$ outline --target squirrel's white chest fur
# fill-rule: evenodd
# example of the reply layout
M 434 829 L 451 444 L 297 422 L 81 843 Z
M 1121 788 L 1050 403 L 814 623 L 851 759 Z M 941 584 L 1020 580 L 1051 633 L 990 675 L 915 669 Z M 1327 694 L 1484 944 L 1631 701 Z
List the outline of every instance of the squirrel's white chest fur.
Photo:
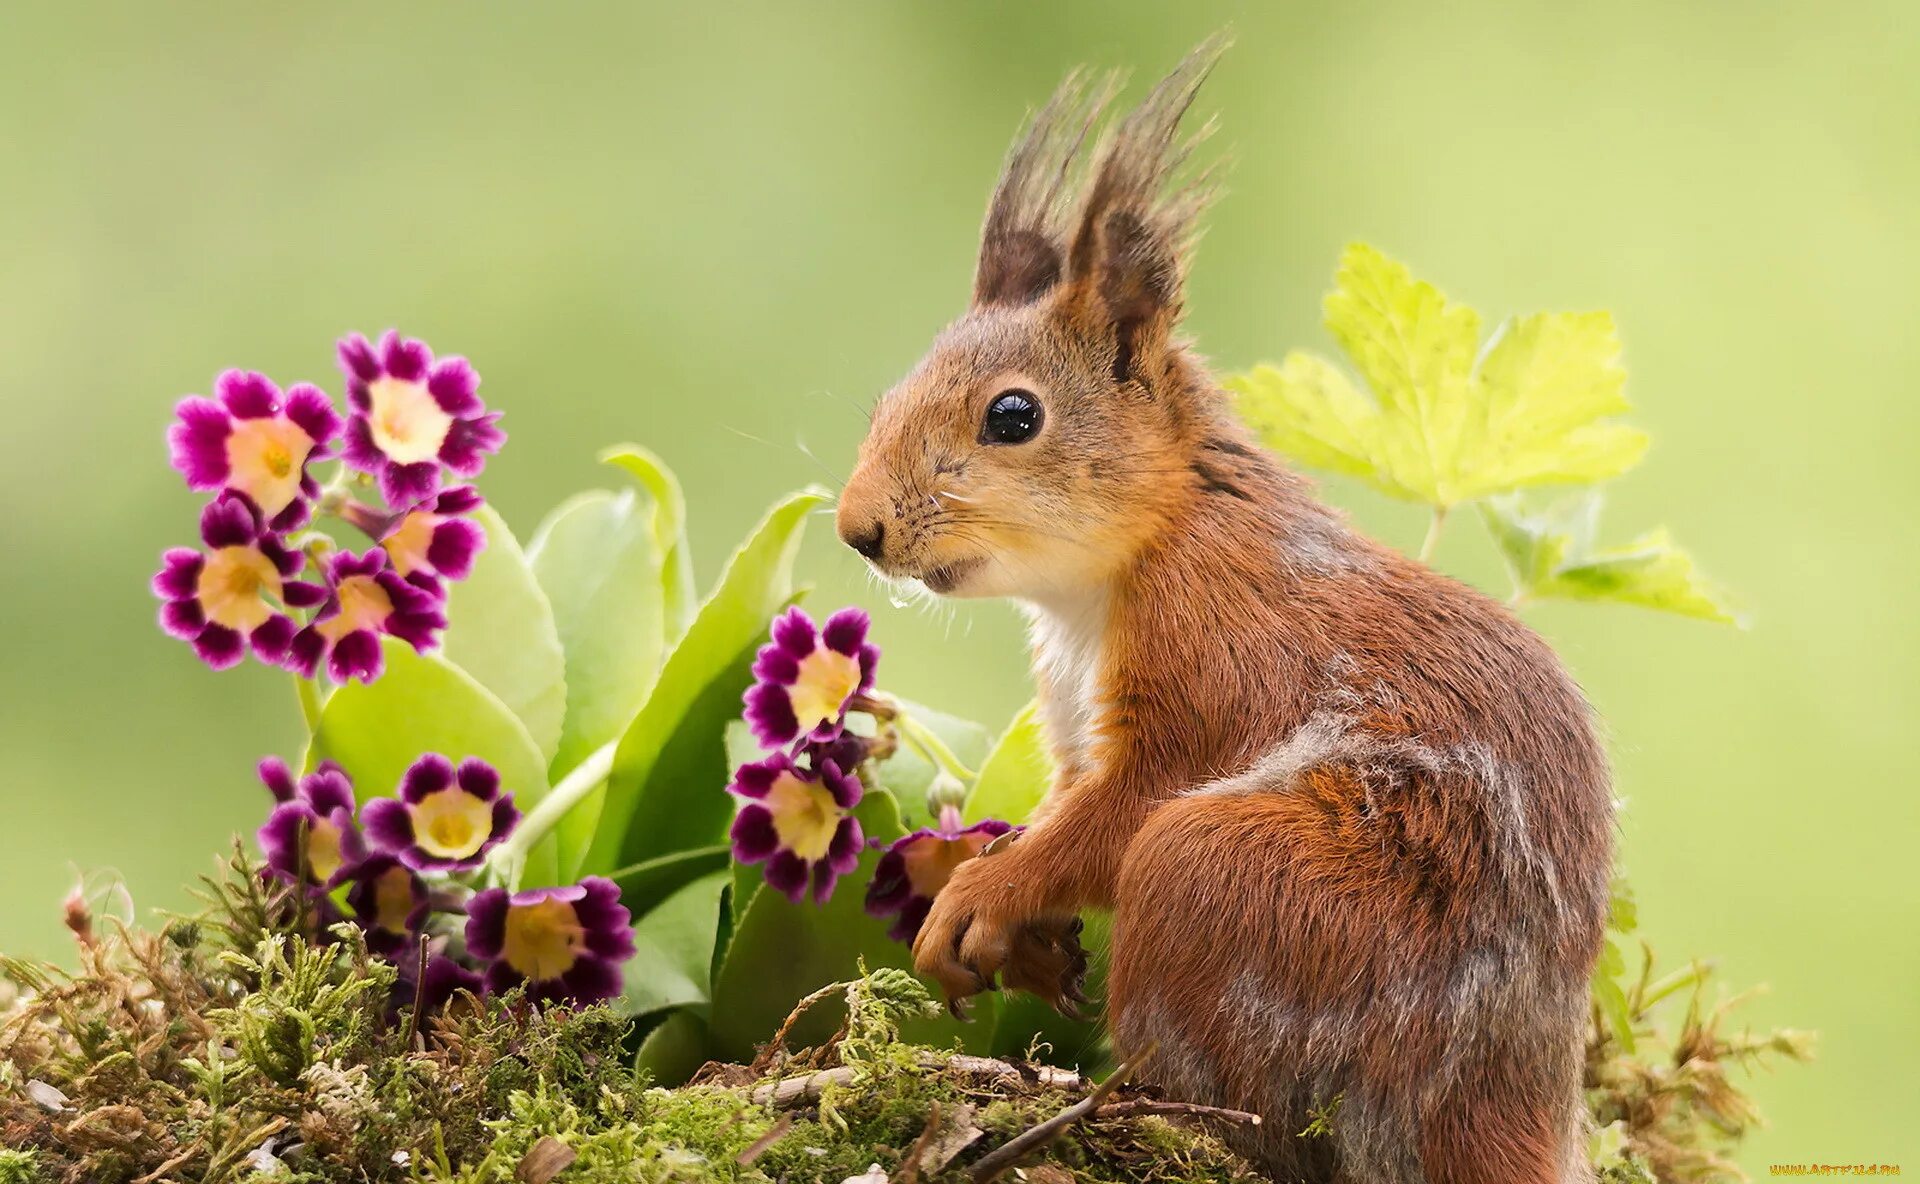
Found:
M 1098 595 L 1079 602 L 1026 603 L 1036 674 L 1045 689 L 1041 701 L 1042 719 L 1053 745 L 1064 762 L 1083 765 L 1092 760 L 1105 703 L 1104 689 L 1101 685 L 1102 651 L 1107 618 L 1106 596 Z

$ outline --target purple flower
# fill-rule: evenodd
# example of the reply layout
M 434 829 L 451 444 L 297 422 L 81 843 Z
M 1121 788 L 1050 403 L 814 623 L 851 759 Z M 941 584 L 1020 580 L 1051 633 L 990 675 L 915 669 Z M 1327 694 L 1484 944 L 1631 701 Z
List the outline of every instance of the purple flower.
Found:
M 424 653 L 438 645 L 438 633 L 447 626 L 441 594 L 408 582 L 392 569 L 385 551 L 373 547 L 359 556 L 349 551 L 336 552 L 326 559 L 327 596 L 309 624 L 293 637 L 287 661 L 290 669 L 311 678 L 325 659 L 329 675 L 340 684 L 353 677 L 369 683 L 382 673 L 384 665 L 379 640 L 381 634 L 394 636 Z
M 484 503 L 474 486 L 464 485 L 444 489 L 431 501 L 400 516 L 378 539 L 397 573 L 420 586 L 437 589 L 439 580 L 462 580 L 470 574 L 475 560 L 488 542 L 483 526 L 468 516 Z
M 427 753 L 404 773 L 397 798 L 380 798 L 366 803 L 361 816 L 371 844 L 417 870 L 462 870 L 479 866 L 488 851 L 506 837 L 520 818 L 511 793 L 501 793 L 499 775 L 490 764 L 469 756 L 456 768 L 446 756 Z
M 311 384 L 296 384 L 285 393 L 262 374 L 229 369 L 216 378 L 215 399 L 191 395 L 176 406 L 177 421 L 168 432 L 172 463 L 186 478 L 189 488 L 199 491 L 230 490 L 248 496 L 277 532 L 293 529 L 306 523 L 318 486 L 306 470 L 310 461 L 326 458 L 342 425 L 329 397 Z
M 366 858 L 349 872 L 346 900 L 354 921 L 362 928 L 369 949 L 399 963 L 422 930 L 430 911 L 429 892 L 418 874 L 390 854 L 377 853 Z
M 150 582 L 154 593 L 164 601 L 159 623 L 169 635 L 191 642 L 198 657 L 217 670 L 238 664 L 249 645 L 264 662 L 284 663 L 297 632 L 286 608 L 310 607 L 325 598 L 322 587 L 291 578 L 304 566 L 304 556 L 286 547 L 278 536 L 265 529 L 258 511 L 245 495 L 229 491 L 222 494 L 202 510 L 200 527 L 205 553 L 186 548 L 169 549 L 163 556 L 163 567 Z
M 797 606 L 776 619 L 772 627 L 773 643 L 759 650 L 753 669 L 756 682 L 745 692 L 746 720 L 763 747 L 778 748 L 800 739 L 828 740 L 839 730 L 850 700 L 871 687 L 880 650 L 866 641 L 869 624 L 868 614 L 854 607 L 835 612 L 820 628 Z
M 865 840 L 860 825 L 850 813 L 864 793 L 859 779 L 822 759 L 814 770 L 803 769 L 787 754 L 777 753 L 767 759 L 739 766 L 728 791 L 743 801 L 731 829 L 734 859 L 745 864 L 766 863 L 765 878 L 768 885 L 798 903 L 810 888 L 813 901 L 823 904 L 830 896 L 838 877 L 854 870 Z
M 357 333 L 340 340 L 336 351 L 347 380 L 347 393 L 352 412 L 347 427 L 343 458 L 350 467 L 376 476 L 384 499 L 395 509 L 416 505 L 433 496 L 441 487 L 443 466 L 463 477 L 475 477 L 484 467 L 485 455 L 497 451 L 506 437 L 496 425 L 501 413 L 487 412 L 477 393 L 480 378 L 464 358 L 450 357 L 436 361 L 426 345 L 389 329 L 375 346 Z
M 872 917 L 897 917 L 888 935 L 895 940 L 912 943 L 924 921 L 935 897 L 961 863 L 979 854 L 994 839 L 1015 829 L 1010 823 L 992 819 L 964 827 L 958 808 L 950 805 L 942 807 L 936 828 L 922 828 L 893 842 L 879 860 L 865 900 L 865 909 Z
M 483 978 L 488 991 L 496 993 L 524 984 L 529 998 L 541 1002 L 593 1003 L 618 996 L 623 986 L 620 966 L 635 953 L 630 915 L 613 880 L 591 876 L 576 885 L 528 890 L 510 895 L 504 888 L 483 889 L 468 900 L 465 938 L 468 954 L 486 962 Z
M 354 820 L 355 799 L 351 780 L 338 765 L 324 761 L 296 784 L 283 761 L 270 757 L 259 763 L 259 775 L 278 802 L 256 835 L 270 870 L 288 880 L 330 890 L 343 882 L 365 858 L 365 845 Z

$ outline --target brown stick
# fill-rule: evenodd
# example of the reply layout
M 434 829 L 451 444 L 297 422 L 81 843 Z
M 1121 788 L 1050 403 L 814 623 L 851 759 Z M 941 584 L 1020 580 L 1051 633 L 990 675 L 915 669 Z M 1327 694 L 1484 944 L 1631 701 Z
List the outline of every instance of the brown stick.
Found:
M 1145 1099 L 1129 1099 L 1110 1103 L 1099 1108 L 1094 1117 L 1102 1118 L 1153 1115 L 1172 1117 L 1180 1116 L 1211 1118 L 1239 1125 L 1258 1125 L 1263 1121 L 1259 1115 L 1243 1111 L 1182 1102 Z
M 792 1116 L 782 1115 L 766 1133 L 761 1136 L 736 1156 L 736 1165 L 747 1168 L 792 1128 Z
M 1076 1072 L 1045 1066 L 1033 1066 L 1031 1076 L 1010 1062 L 977 1056 L 928 1054 L 919 1058 L 920 1067 L 931 1070 L 945 1069 L 971 1076 L 998 1080 L 1033 1081 L 1046 1087 L 1070 1090 L 1084 1088 L 1086 1079 Z M 750 1097 L 754 1104 L 783 1108 L 818 1098 L 827 1086 L 847 1084 L 853 1080 L 854 1068 L 844 1066 L 803 1075 L 756 1087 Z
M 1136 1067 L 1137 1062 L 1130 1062 L 1121 1066 L 1084 1098 L 1010 1140 L 975 1163 L 970 1178 L 974 1184 L 988 1184 L 1012 1168 L 1021 1160 L 1058 1138 L 1069 1126 L 1099 1109 L 1110 1095 L 1124 1083 Z

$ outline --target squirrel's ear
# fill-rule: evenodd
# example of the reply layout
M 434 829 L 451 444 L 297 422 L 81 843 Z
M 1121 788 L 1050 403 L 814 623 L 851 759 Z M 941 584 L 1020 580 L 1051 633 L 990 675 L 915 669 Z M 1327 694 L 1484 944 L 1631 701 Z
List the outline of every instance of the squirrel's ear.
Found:
M 1065 264 L 1066 280 L 1074 289 L 1072 307 L 1112 337 L 1114 381 L 1125 382 L 1165 347 L 1180 316 L 1184 275 L 1199 216 L 1215 192 L 1211 170 L 1174 189 L 1169 185 L 1196 145 L 1212 131 L 1211 122 L 1186 140 L 1176 141 L 1177 127 L 1228 41 L 1218 35 L 1199 46 L 1130 113 L 1100 148 L 1079 206 Z
M 1070 185 L 1075 161 L 1103 107 L 1117 87 L 1117 79 L 1111 75 L 1090 86 L 1083 72 L 1075 69 L 1030 122 L 1008 156 L 990 203 L 983 227 L 973 295 L 975 305 L 1021 305 L 1040 299 L 1064 278 L 1071 199 Z

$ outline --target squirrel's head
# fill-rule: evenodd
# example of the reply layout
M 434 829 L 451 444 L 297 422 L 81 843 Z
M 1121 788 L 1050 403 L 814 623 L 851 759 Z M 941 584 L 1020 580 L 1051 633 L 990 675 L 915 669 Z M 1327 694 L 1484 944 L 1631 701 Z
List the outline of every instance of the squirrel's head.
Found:
M 1054 600 L 1071 597 L 1109 577 L 1148 540 L 1187 472 L 1185 456 L 1213 413 L 1213 394 L 1198 362 L 1175 335 L 1195 221 L 1212 190 L 1205 176 L 1179 187 L 1171 183 L 1198 137 L 1177 140 L 1178 123 L 1223 46 L 1216 40 L 1200 47 L 1089 152 L 1082 152 L 1115 85 L 1070 77 L 1014 146 L 987 211 L 970 309 L 943 332 L 913 371 L 881 398 L 836 512 L 840 537 L 887 576 L 918 579 L 938 594 Z

